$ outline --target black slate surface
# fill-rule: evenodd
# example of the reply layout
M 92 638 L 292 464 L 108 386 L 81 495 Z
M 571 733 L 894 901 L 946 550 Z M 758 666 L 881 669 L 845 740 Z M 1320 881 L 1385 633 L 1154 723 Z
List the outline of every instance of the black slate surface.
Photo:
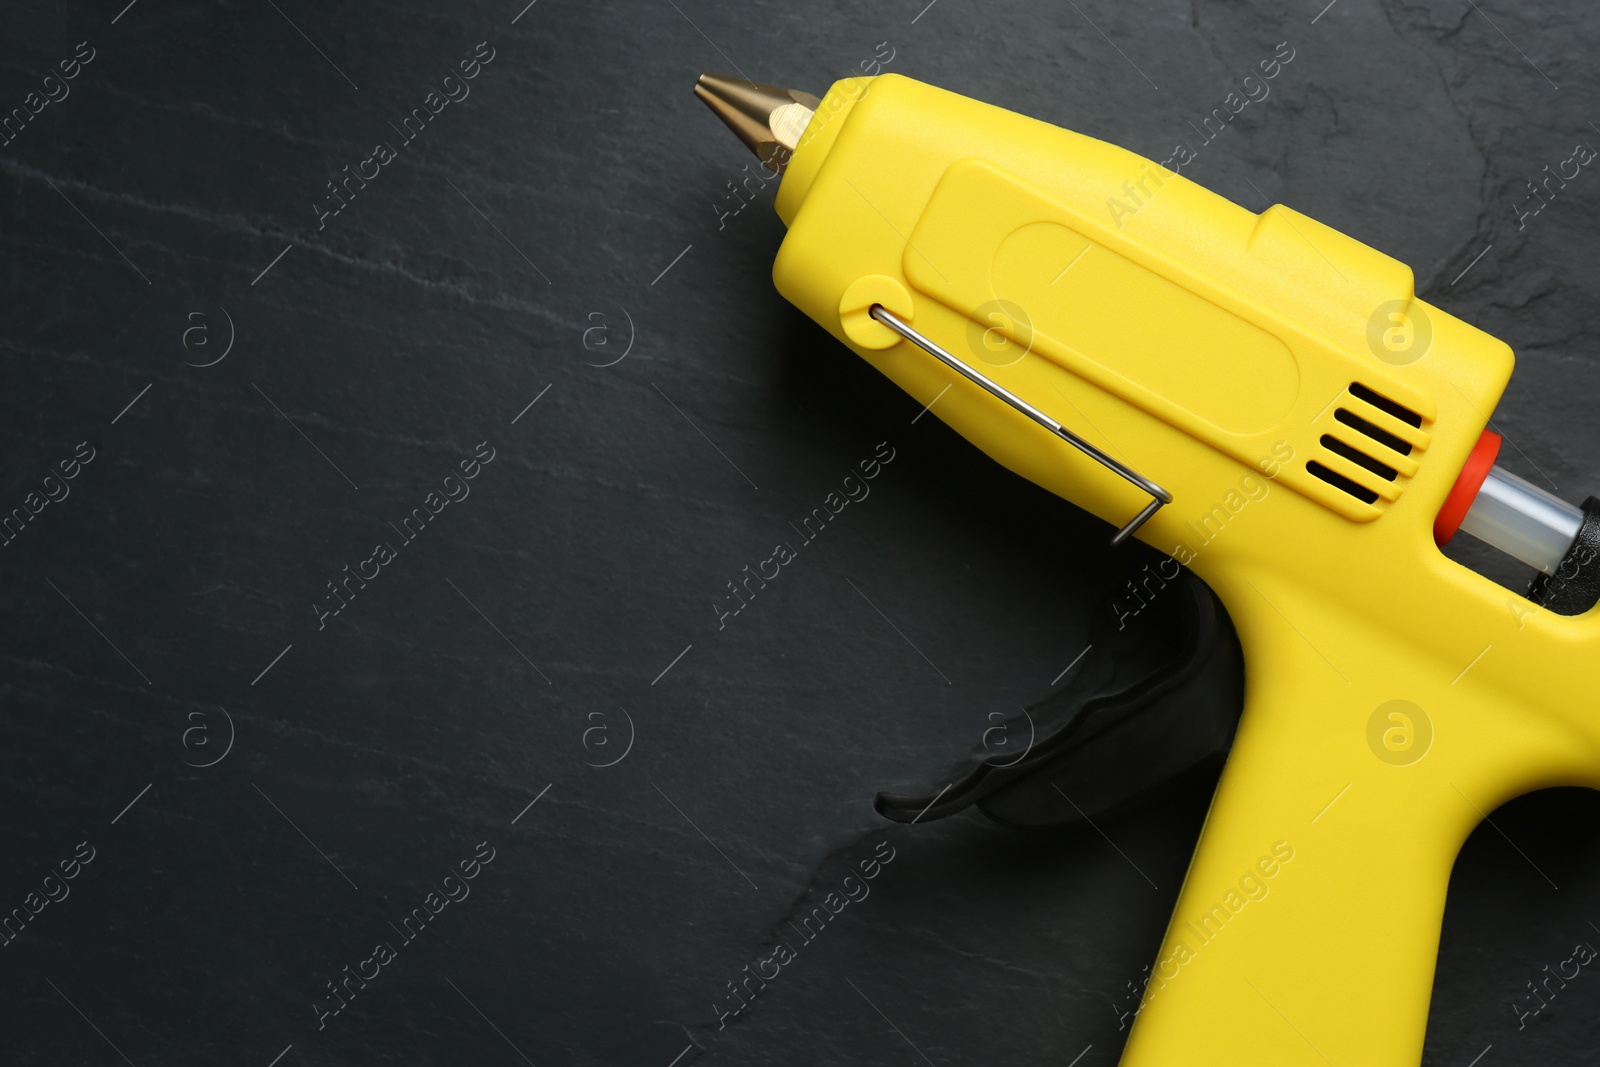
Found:
M 1152 556 L 1105 547 L 1106 527 L 992 465 L 782 301 L 767 278 L 781 231 L 768 188 L 729 199 L 751 160 L 688 92 L 705 68 L 818 90 L 871 62 L 1161 157 L 1283 40 L 1296 51 L 1271 93 L 1199 154 L 1192 176 L 1255 211 L 1278 199 L 1414 264 L 1423 295 L 1516 346 L 1520 369 L 1494 421 L 1514 442 L 1507 465 L 1575 500 L 1598 490 L 1594 168 L 1519 226 L 1528 181 L 1599 137 L 1594 11 L 1551 2 L 1109 3 L 523 2 L 329 7 L 288 0 L 110 3 L 8 3 L 0 14 L 0 107 L 55 93 L 0 149 L 4 508 L 20 505 L 62 461 L 94 456 L 0 555 L 7 627 L 0 659 L 0 910 L 21 907 L 63 861 L 77 874 L 0 952 L 0 1059 L 17 1064 L 482 1064 L 1115 1063 L 1127 988 L 1153 956 L 1208 797 L 1199 789 L 1106 827 L 1122 856 L 1097 834 L 1014 835 L 975 819 L 891 829 L 869 807 L 877 787 L 920 787 L 989 725 L 988 714 L 1039 698 L 1080 649 L 1096 600 Z M 1600 934 L 1600 801 L 1564 790 L 1512 802 L 1467 843 L 1452 881 L 1425 1061 L 1433 1065 L 1590 1063 L 1599 1031 L 1600 979 L 1581 977 L 1519 1030 L 1524 983 Z M 882 441 L 894 452 L 876 480 L 758 598 L 720 629 L 713 603 Z M 729 986 L 852 868 L 892 854 L 869 887 L 737 1015 Z M 474 52 L 493 58 L 335 215 L 325 183 L 401 137 L 394 128 Z M 492 457 L 412 542 L 393 529 L 481 445 Z M 336 615 L 328 586 L 382 542 L 396 554 Z M 336 1015 L 327 983 L 364 964 L 380 941 L 400 948 Z M 456 895 L 409 941 L 397 924 L 451 886 Z M 1466 547 L 1466 559 L 1518 586 L 1523 572 Z M 43 79 L 76 53 L 92 56 L 67 83 Z M 444 879 L 474 855 L 493 857 L 465 884 Z

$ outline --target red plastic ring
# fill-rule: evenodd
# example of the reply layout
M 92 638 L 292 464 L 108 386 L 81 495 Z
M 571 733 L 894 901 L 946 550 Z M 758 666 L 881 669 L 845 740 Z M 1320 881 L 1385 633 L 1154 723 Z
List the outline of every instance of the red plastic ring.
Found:
M 1480 491 L 1483 484 L 1495 463 L 1502 444 L 1502 436 L 1486 429 L 1480 437 L 1466 461 L 1454 485 L 1435 519 L 1433 531 L 1436 544 L 1442 548 L 1454 537 Z

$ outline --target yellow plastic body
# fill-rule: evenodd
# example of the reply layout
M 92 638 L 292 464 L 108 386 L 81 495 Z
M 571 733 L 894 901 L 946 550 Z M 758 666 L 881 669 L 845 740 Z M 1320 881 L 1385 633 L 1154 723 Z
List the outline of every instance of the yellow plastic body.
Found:
M 1410 268 L 1281 205 L 1256 215 L 1129 151 L 895 75 L 836 83 L 791 161 L 776 204 L 789 229 L 773 271 L 780 292 L 917 399 L 1005 467 L 1119 526 L 1148 501 L 1138 490 L 910 345 L 872 333 L 858 306 L 865 292 L 907 293 L 912 327 L 1174 494 L 1138 536 L 1192 568 L 1224 600 L 1245 649 L 1247 706 L 1121 1062 L 1131 1066 L 1414 1067 L 1420 1060 L 1448 878 L 1461 843 L 1487 812 L 1522 792 L 1558 784 L 1600 787 L 1600 737 L 1590 677 L 1600 637 L 1595 616 L 1555 616 L 1439 553 L 1430 526 L 1509 378 L 1513 356 L 1505 344 L 1414 298 Z M 1395 477 L 1380 477 L 1328 446 L 1330 437 L 1384 462 Z M 1312 463 L 1349 479 L 1357 494 L 1312 475 Z M 1349 424 L 1342 411 L 1389 435 L 1388 445 Z

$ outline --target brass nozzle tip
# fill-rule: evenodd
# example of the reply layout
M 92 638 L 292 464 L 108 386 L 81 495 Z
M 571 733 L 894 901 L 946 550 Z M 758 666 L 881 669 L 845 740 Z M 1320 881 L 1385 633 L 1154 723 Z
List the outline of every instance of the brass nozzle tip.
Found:
M 707 72 L 698 78 L 694 92 L 757 156 L 772 171 L 782 171 L 820 103 L 818 98 L 802 91 L 751 82 L 744 79 Z

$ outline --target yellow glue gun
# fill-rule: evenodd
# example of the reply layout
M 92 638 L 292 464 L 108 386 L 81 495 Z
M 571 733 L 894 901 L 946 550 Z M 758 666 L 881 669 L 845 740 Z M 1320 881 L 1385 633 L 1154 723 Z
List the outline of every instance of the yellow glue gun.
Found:
M 1415 297 L 1411 268 L 1280 204 L 1257 215 L 1129 151 L 896 75 L 838 81 L 821 101 L 805 94 L 707 74 L 696 91 L 783 178 L 775 204 L 788 229 L 773 270 L 780 293 L 999 463 L 1169 554 L 1208 583 L 1230 612 L 1245 654 L 1245 711 L 1121 1061 L 1130 1067 L 1267 1064 L 1277 1067 L 1413 1067 L 1420 1061 L 1447 885 L 1457 850 L 1487 812 L 1529 790 L 1562 785 L 1600 786 L 1600 721 L 1589 676 L 1600 641 L 1595 613 L 1600 501 L 1577 509 L 1494 466 L 1498 437 L 1484 429 L 1513 368 L 1509 346 Z M 1511 592 L 1439 551 L 1460 526 L 1543 571 L 1529 596 Z

